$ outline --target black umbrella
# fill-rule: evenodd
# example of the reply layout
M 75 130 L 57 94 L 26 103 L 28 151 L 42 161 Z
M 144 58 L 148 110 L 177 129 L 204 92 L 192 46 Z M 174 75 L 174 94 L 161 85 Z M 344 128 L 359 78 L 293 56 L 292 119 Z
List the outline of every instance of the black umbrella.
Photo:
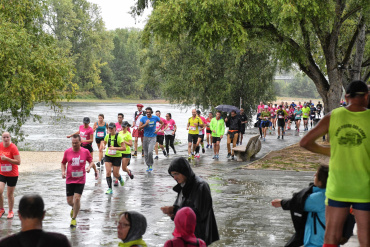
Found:
M 240 112 L 239 108 L 236 107 L 231 105 L 218 105 L 216 108 L 217 110 L 225 112 L 230 112 L 234 110 L 235 110 L 237 114 L 238 113 Z

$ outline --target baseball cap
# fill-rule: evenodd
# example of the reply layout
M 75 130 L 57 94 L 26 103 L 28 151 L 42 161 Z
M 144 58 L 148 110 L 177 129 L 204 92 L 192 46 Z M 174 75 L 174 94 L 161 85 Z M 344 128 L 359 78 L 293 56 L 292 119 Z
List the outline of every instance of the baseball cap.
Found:
M 121 125 L 123 127 L 131 127 L 131 125 L 127 122 L 129 121 L 123 121 Z
M 263 107 L 266 109 L 269 107 L 266 105 Z
M 139 103 L 138 105 L 137 103 L 137 107 L 144 107 L 144 105 Z
M 115 123 L 111 122 L 110 124 L 109 122 L 108 128 L 116 128 L 116 127 Z
M 90 121 L 89 117 L 84 117 L 83 119 L 83 123 L 87 123 L 85 124 L 90 123 Z
M 346 90 L 346 94 L 350 96 L 350 97 L 354 97 L 357 95 L 364 95 L 368 93 L 368 88 L 364 81 L 358 80 L 355 81 L 353 81 L 347 86 Z

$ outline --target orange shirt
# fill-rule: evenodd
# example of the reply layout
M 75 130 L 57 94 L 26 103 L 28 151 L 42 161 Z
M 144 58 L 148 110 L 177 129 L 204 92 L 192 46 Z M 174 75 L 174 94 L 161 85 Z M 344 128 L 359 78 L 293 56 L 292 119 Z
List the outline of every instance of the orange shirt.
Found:
M 18 165 L 11 164 L 10 162 L 3 160 L 2 161 L 0 157 L 0 174 L 7 177 L 17 177 L 19 174 L 18 169 Z M 14 156 L 19 155 L 19 153 L 18 149 L 16 145 L 12 143 L 7 147 L 6 148 L 3 146 L 3 142 L 1 142 L 0 145 L 0 156 L 3 155 L 4 155 L 9 158 L 14 159 Z

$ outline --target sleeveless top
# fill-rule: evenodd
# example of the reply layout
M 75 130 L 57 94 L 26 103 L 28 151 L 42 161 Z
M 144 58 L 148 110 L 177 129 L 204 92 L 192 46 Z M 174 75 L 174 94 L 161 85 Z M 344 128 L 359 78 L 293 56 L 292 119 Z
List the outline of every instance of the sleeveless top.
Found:
M 106 122 L 104 122 L 104 126 L 99 126 L 98 122 L 96 122 L 96 123 L 98 127 L 96 130 L 96 138 L 104 138 L 106 135 Z

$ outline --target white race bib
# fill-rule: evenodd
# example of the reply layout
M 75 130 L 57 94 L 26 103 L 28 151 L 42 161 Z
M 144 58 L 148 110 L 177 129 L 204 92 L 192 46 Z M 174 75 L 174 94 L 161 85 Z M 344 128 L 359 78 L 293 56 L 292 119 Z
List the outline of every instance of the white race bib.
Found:
M 110 150 L 109 148 L 108 153 L 110 155 L 116 155 L 116 150 Z
M 77 178 L 78 177 L 82 177 L 83 175 L 83 171 L 74 171 L 76 172 L 72 172 L 72 177 Z
M 271 113 L 271 116 L 274 116 L 274 113 Z
M 97 137 L 104 137 L 104 132 L 97 132 Z
M 82 137 L 81 135 L 81 141 L 84 142 L 86 141 L 86 137 Z
M 1 164 L 1 171 L 4 172 L 11 172 L 12 170 L 12 165 L 10 164 Z
M 165 134 L 168 135 L 172 135 L 173 130 L 165 130 Z
M 280 119 L 284 118 L 284 116 L 280 115 L 277 117 Z
M 299 114 L 297 115 L 295 116 L 297 117 L 301 117 L 301 115 Z
M 315 114 L 312 114 L 311 117 L 315 117 Z
M 194 126 L 190 126 L 190 130 L 195 131 L 196 129 L 196 127 Z
M 305 116 L 308 116 L 308 113 L 304 113 Z

